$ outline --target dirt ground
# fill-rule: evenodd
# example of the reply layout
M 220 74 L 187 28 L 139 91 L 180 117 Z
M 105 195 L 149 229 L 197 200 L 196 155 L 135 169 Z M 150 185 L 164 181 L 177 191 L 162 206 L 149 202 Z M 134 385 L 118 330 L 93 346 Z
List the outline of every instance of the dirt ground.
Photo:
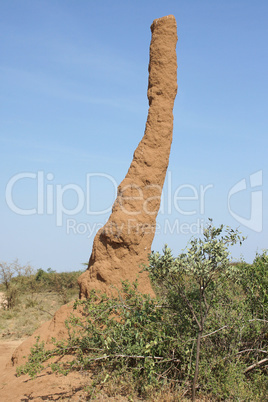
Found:
M 61 400 L 84 401 L 86 394 L 83 390 L 84 387 L 89 380 L 79 374 L 74 373 L 66 377 L 48 373 L 41 373 L 36 379 L 32 380 L 27 376 L 16 377 L 16 370 L 11 363 L 11 357 L 14 350 L 22 343 L 23 339 L 20 340 L 0 342 L 0 400 L 4 402 L 30 401 Z
M 32 381 L 28 375 L 16 377 L 16 369 L 12 366 L 11 359 L 12 354 L 17 347 L 25 340 L 23 339 L 10 341 L 0 341 L 0 401 L 2 402 L 55 401 L 69 401 L 80 402 L 90 400 L 84 388 L 91 382 L 90 375 L 83 375 L 79 373 L 71 373 L 67 376 L 56 375 L 50 372 L 42 372 Z M 109 397 L 105 395 L 98 395 L 94 401 L 119 401 L 123 402 L 129 399 L 122 397 Z
M 16 340 L 0 340 L 0 402 L 35 401 L 39 401 L 50 400 L 54 401 L 59 400 L 86 401 L 86 392 L 83 390 L 90 380 L 89 376 L 85 377 L 77 373 L 72 373 L 66 377 L 47 372 L 39 374 L 36 379 L 32 380 L 26 375 L 19 377 L 16 376 L 16 368 L 12 365 L 11 358 L 13 353 L 18 346 L 22 344 L 25 339 L 20 339 Z M 1 305 L 4 301 L 4 294 L 0 291 L 0 309 Z
M 11 340 L 0 338 L 0 402 L 55 401 L 71 401 L 78 402 L 90 400 L 87 392 L 85 388 L 91 384 L 91 377 L 90 373 L 80 373 L 76 372 L 70 373 L 66 376 L 55 374 L 50 371 L 43 371 L 34 379 L 30 379 L 29 375 L 16 376 L 16 368 L 12 363 L 11 359 L 14 351 L 21 345 L 30 341 L 31 337 L 28 338 Z M 51 323 L 52 327 L 48 330 L 53 334 L 53 329 L 56 329 L 56 335 L 64 325 L 65 315 L 61 313 L 64 311 L 66 315 L 69 310 L 67 305 L 59 309 L 55 315 L 56 319 L 46 323 L 38 329 L 38 335 L 42 336 L 46 335 L 46 326 Z M 97 395 L 95 401 L 127 401 L 127 399 L 122 397 L 116 397 L 110 398 L 105 395 Z M 25 348 L 21 346 L 19 355 L 20 357 L 29 351 L 30 346 Z M 4 300 L 2 292 L 0 292 L 0 305 Z M 21 359 L 18 364 L 22 364 Z

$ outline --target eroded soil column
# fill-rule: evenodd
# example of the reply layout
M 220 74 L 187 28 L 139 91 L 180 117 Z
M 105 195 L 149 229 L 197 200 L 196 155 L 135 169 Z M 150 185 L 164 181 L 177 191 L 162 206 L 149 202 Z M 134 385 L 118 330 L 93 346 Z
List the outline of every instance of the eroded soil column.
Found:
M 149 78 L 148 91 L 149 109 L 145 133 L 134 154 L 132 162 L 125 178 L 119 186 L 116 199 L 109 220 L 98 232 L 95 237 L 87 271 L 79 277 L 80 297 L 87 297 L 91 289 L 100 289 L 106 292 L 110 293 L 110 285 L 120 286 L 122 280 L 134 281 L 139 275 L 139 289 L 144 293 L 149 293 L 153 295 L 148 276 L 146 272 L 140 273 L 140 265 L 147 262 L 155 232 L 156 218 L 160 205 L 162 190 L 168 165 L 173 129 L 173 110 L 174 102 L 177 91 L 177 60 L 176 55 L 177 29 L 175 17 L 171 15 L 153 21 L 151 28 L 152 35 L 150 47 Z

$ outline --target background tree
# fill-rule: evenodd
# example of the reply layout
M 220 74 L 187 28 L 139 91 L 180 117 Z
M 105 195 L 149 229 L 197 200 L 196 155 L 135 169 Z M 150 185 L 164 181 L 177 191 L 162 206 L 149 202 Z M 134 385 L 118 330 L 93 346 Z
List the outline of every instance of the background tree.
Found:
M 3 286 L 4 291 L 6 300 L 5 307 L 9 309 L 14 307 L 18 301 L 19 289 L 22 283 L 30 277 L 36 272 L 34 270 L 29 264 L 25 265 L 21 265 L 16 258 L 15 262 L 8 263 L 4 262 L 0 262 L 0 282 Z

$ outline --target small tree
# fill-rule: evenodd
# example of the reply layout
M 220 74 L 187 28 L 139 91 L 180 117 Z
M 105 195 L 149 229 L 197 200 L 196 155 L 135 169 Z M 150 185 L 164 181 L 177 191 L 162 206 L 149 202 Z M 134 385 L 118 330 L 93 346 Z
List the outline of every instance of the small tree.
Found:
M 18 298 L 18 283 L 14 279 L 16 278 L 20 280 L 24 277 L 28 277 L 34 273 L 33 269 L 30 265 L 26 265 L 22 266 L 17 259 L 13 263 L 0 262 L 0 282 L 4 287 L 5 294 L 6 298 L 6 306 L 8 309 L 12 308 L 16 305 Z
M 230 262 L 228 247 L 238 242 L 241 244 L 245 238 L 241 236 L 239 232 L 228 227 L 224 230 L 223 224 L 218 229 L 212 225 L 211 218 L 208 225 L 203 234 L 203 239 L 197 238 L 192 239 L 186 251 L 177 258 L 173 258 L 171 250 L 165 245 L 163 257 L 158 253 L 152 253 L 149 259 L 149 265 L 147 269 L 150 273 L 151 279 L 160 286 L 162 290 L 165 288 L 166 294 L 169 299 L 173 299 L 173 305 L 176 309 L 180 309 L 179 301 L 183 303 L 187 308 L 193 321 L 197 332 L 195 369 L 192 387 L 192 400 L 195 402 L 197 381 L 198 377 L 201 340 L 204 331 L 206 320 L 221 285 L 221 279 L 228 275 L 232 269 Z

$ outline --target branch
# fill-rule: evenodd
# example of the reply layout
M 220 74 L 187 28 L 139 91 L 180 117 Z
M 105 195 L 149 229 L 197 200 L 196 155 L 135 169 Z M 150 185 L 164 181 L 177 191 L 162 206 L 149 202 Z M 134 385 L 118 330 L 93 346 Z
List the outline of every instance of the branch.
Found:
M 223 329 L 228 328 L 228 325 L 226 325 L 224 326 L 219 329 L 208 334 L 202 336 L 202 338 L 204 338 L 213 334 L 217 332 L 222 330 Z M 268 324 L 268 321 L 267 320 L 259 319 L 250 319 L 252 320 L 248 320 L 248 322 L 257 321 L 267 322 Z M 265 353 L 268 353 L 268 352 L 262 350 L 248 349 L 244 351 L 257 351 Z M 238 352 L 238 353 L 242 353 L 243 351 L 242 352 Z
M 203 290 L 202 295 L 206 309 L 206 315 L 207 315 L 210 309 L 210 305 L 208 305 L 205 293 L 204 292 Z
M 261 365 L 267 362 L 268 362 L 268 358 L 266 358 L 248 367 L 244 370 L 244 374 L 252 370 L 256 367 Z
M 239 354 L 247 352 L 259 352 L 268 354 L 268 352 L 266 350 L 256 349 L 248 349 L 235 353 L 238 354 Z
M 159 363 L 163 363 L 172 361 L 176 362 L 180 362 L 180 360 L 178 359 L 173 358 L 169 359 L 164 359 L 164 357 L 151 356 L 133 355 L 115 354 L 117 355 L 106 355 L 95 358 L 92 358 L 88 360 L 94 361 L 103 360 L 103 359 L 112 358 L 126 358 L 143 359 L 147 359 L 145 358 L 159 360 Z
M 226 324 L 225 326 L 221 327 L 221 328 L 210 333 L 202 336 L 201 338 L 204 338 L 211 335 L 224 329 L 228 327 Z
M 182 298 L 183 298 L 191 312 L 198 326 L 199 330 L 203 330 L 202 329 L 201 325 L 195 313 L 194 309 L 192 305 L 185 294 L 183 292 L 180 288 L 178 289 L 180 293 Z
M 257 318 L 249 320 L 249 322 L 256 321 L 260 321 L 268 323 L 268 320 L 260 319 Z
M 55 315 L 52 314 L 48 311 L 42 308 L 38 307 L 39 310 L 48 314 L 53 317 Z

